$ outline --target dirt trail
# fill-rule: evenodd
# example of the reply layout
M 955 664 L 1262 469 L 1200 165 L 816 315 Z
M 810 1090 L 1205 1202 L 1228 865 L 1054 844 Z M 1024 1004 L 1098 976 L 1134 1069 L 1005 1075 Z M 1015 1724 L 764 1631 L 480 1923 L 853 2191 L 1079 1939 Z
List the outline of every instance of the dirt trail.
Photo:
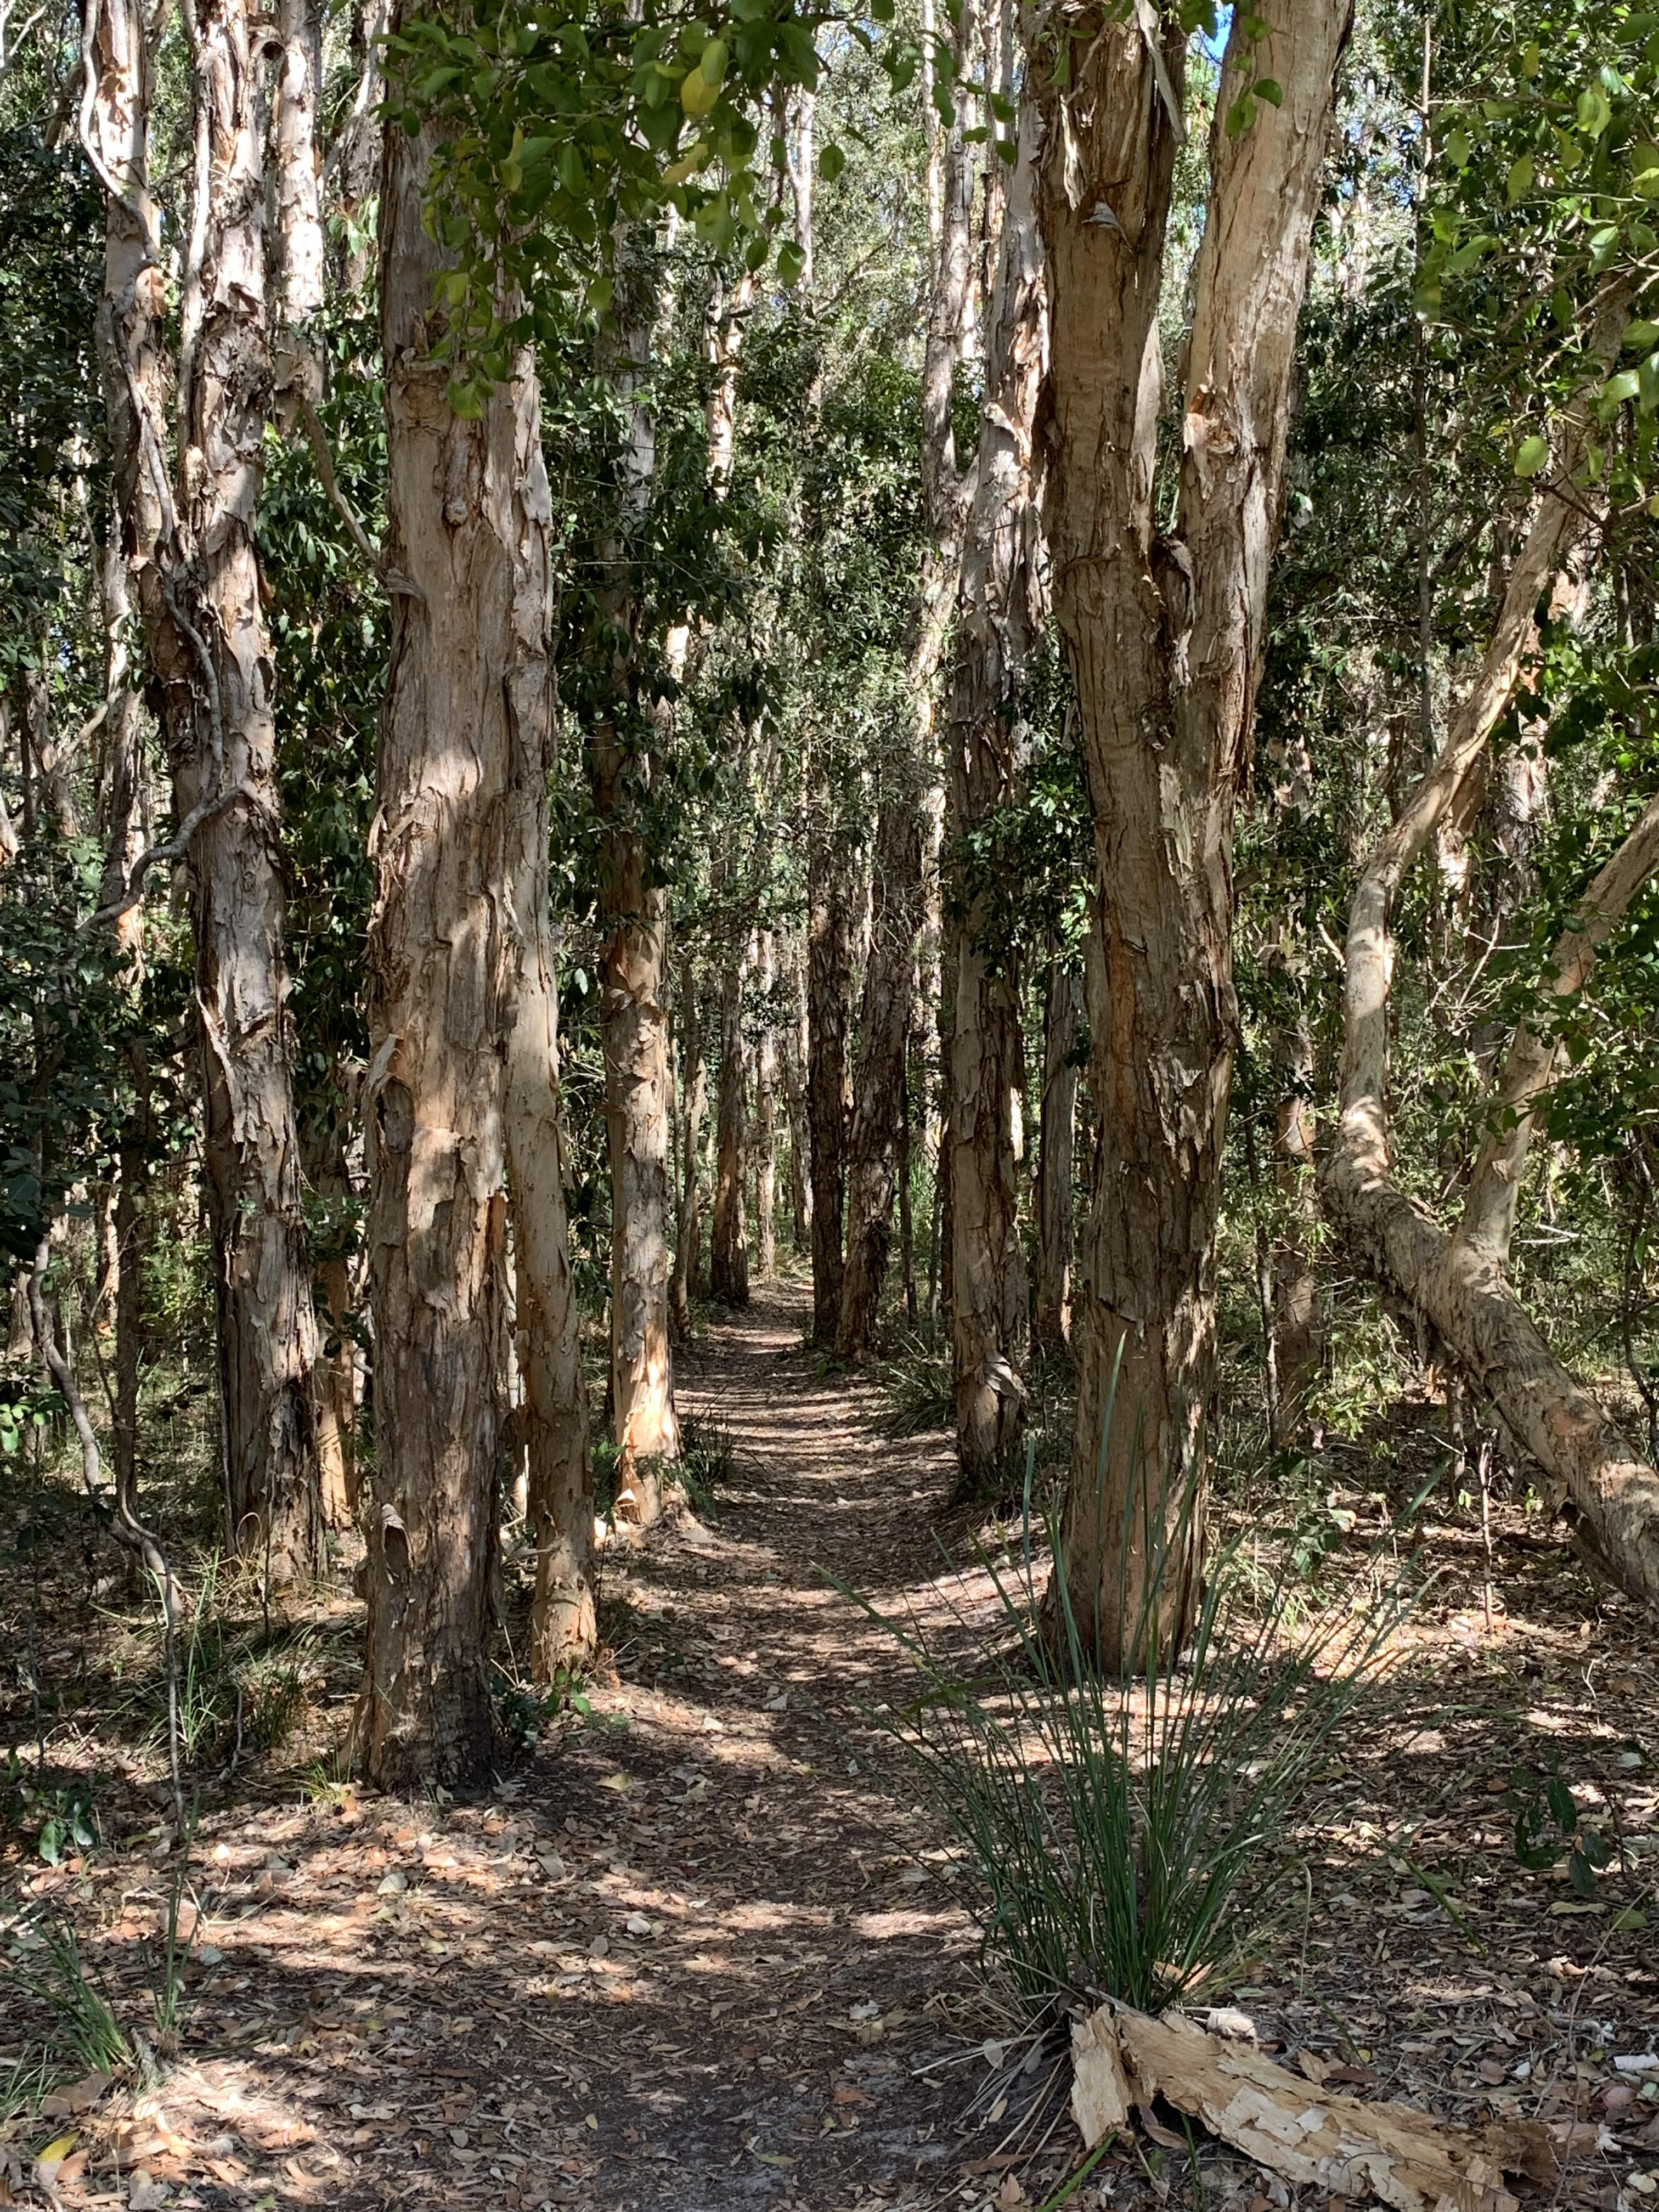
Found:
M 968 2157 L 953 2123 L 982 2066 L 966 1926 L 905 1847 L 921 1831 L 872 1782 L 855 1705 L 903 1676 L 890 1642 L 826 1577 L 897 1603 L 941 1567 L 936 1531 L 951 1470 L 945 1442 L 888 1438 L 875 1392 L 819 1375 L 800 1341 L 809 1309 L 798 1290 L 766 1285 L 745 1314 L 718 1321 L 676 1373 L 682 1407 L 724 1425 L 738 1463 L 705 1522 L 678 1515 L 646 1539 L 609 1550 L 603 1597 L 617 1674 L 592 1692 L 592 1712 L 509 1778 L 488 1808 L 356 1800 L 268 1819 L 250 1849 L 246 1820 L 226 1823 L 210 1906 L 216 1964 L 197 2012 L 198 2049 L 216 2010 L 231 2041 L 269 2026 L 246 2054 L 192 2061 L 152 2104 L 182 2136 L 224 2136 L 223 2186 L 198 2177 L 184 2203 L 241 2205 L 260 2187 L 279 2202 L 586 2207 L 592 2212 L 722 2212 L 732 2205 L 922 2207 L 954 2191 Z M 915 2069 L 948 2057 L 936 2082 Z

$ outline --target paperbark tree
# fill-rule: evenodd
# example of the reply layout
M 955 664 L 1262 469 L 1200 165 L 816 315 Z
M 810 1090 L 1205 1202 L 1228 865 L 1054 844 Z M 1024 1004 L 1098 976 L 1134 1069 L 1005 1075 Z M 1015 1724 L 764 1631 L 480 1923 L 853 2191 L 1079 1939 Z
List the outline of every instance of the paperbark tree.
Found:
M 840 1317 L 844 1276 L 843 1221 L 846 1194 L 852 917 L 845 854 L 836 834 L 828 758 L 816 768 L 808 860 L 806 1106 L 811 1133 L 811 1254 L 813 1291 L 813 1342 L 833 1347 Z M 827 756 L 828 738 L 821 734 L 816 743 Z
M 693 964 L 689 958 L 682 962 L 679 995 L 683 1097 L 681 1123 L 681 1181 L 677 1220 L 676 1251 L 671 1289 L 672 1325 L 684 1339 L 691 1333 L 690 1293 L 698 1280 L 701 1235 L 699 1160 L 702 1127 L 707 1112 L 708 1073 L 702 1022 Z
M 757 982 L 763 1008 L 763 1024 L 756 1051 L 755 1088 L 756 1099 L 755 1134 L 756 1244 L 757 1267 L 762 1280 L 770 1280 L 775 1273 L 777 1035 L 771 1010 L 776 979 L 776 950 L 774 933 L 769 929 L 760 933 Z
M 1199 1586 L 1206 1419 L 1214 1372 L 1216 1251 L 1223 1141 L 1237 1016 L 1231 969 L 1233 811 L 1247 761 L 1265 628 L 1266 588 L 1280 509 L 1295 339 L 1349 0 L 1296 0 L 1259 40 L 1257 19 L 1236 15 L 1217 97 L 1206 224 L 1195 274 L 1172 530 L 1158 530 L 1152 496 L 1164 378 L 1157 320 L 1180 113 L 1186 35 L 1171 18 L 1159 32 L 1086 11 L 1032 55 L 1031 82 L 1046 124 L 1039 201 L 1049 285 L 1051 374 L 1045 514 L 1058 623 L 1079 700 L 1100 863 L 1096 955 L 1089 965 L 1091 1083 L 1100 1115 L 1097 1182 L 1073 1307 L 1079 1408 L 1064 1518 L 1065 1571 L 1080 1632 L 1109 1667 L 1130 1664 L 1155 1559 L 1164 1558 L 1154 1632 L 1178 1636 Z M 1256 100 L 1243 130 L 1224 120 L 1261 77 L 1277 81 L 1279 103 Z
M 1366 863 L 1352 900 L 1346 951 L 1341 1117 L 1320 1187 L 1327 1208 L 1371 1271 L 1411 1300 L 1577 1510 L 1596 1550 L 1627 1588 L 1650 1602 L 1659 1597 L 1659 1474 L 1635 1455 L 1590 1393 L 1563 1368 L 1503 1277 L 1516 1187 L 1530 1135 L 1533 1108 L 1553 1068 L 1554 1051 L 1526 1028 L 1517 1033 L 1496 1085 L 1492 1114 L 1459 1233 L 1450 1237 L 1393 1179 L 1386 1098 L 1389 1013 L 1394 952 L 1390 912 L 1410 870 L 1467 799 L 1533 639 L 1534 611 L 1581 529 L 1585 509 L 1577 479 L 1583 451 L 1589 403 L 1582 398 L 1570 413 L 1556 477 L 1547 484 L 1507 586 L 1481 668 L 1437 758 Z M 1659 802 L 1654 803 L 1584 896 L 1579 923 L 1555 949 L 1555 978 L 1570 988 L 1588 974 L 1596 945 L 1652 869 L 1659 845 Z M 1616 359 L 1623 308 L 1604 321 L 1595 351 Z
M 716 1127 L 716 1163 L 712 1233 L 710 1285 L 713 1296 L 735 1307 L 747 1304 L 749 1295 L 749 1270 L 744 1197 L 744 1162 L 748 1137 L 746 1054 L 743 1034 L 744 986 L 747 959 L 744 953 L 732 951 L 722 977 L 720 1006 L 720 1060 Z
M 538 389 L 527 356 L 519 353 L 474 421 L 451 409 L 434 283 L 444 262 L 422 220 L 435 133 L 428 125 L 417 137 L 386 132 L 380 215 L 380 289 L 388 447 L 386 572 L 398 580 L 377 767 L 376 893 L 370 935 L 370 1054 L 364 1106 L 371 1199 L 367 1237 L 375 1349 L 377 1451 L 368 1518 L 368 1637 L 356 1738 L 371 1778 L 381 1787 L 474 1784 L 488 1772 L 492 1747 L 487 1642 L 502 1407 L 496 1352 L 510 1164 L 532 1513 L 538 1528 L 537 1661 L 546 1668 L 592 1632 L 585 1559 L 591 1516 L 559 1156 L 551 964 L 546 914 L 546 785 L 552 699 L 548 648 L 550 496 L 541 459 Z
M 196 950 L 195 992 L 204 1062 L 206 1183 L 214 1234 L 228 1516 L 232 1541 L 276 1583 L 311 1577 L 323 1558 L 313 1383 L 317 1343 L 301 1211 L 299 1152 L 293 1106 L 270 647 L 263 617 L 255 538 L 270 366 L 265 333 L 265 188 L 256 39 L 243 0 L 210 0 L 192 20 L 193 183 L 176 376 L 169 380 L 161 335 L 166 301 L 156 216 L 148 182 L 150 58 L 142 12 L 118 0 L 89 0 L 83 34 L 90 61 L 81 112 L 82 138 L 106 190 L 105 343 L 119 368 L 112 442 L 125 551 L 145 626 L 151 688 L 169 754 L 179 848 L 187 858 Z M 174 383 L 177 490 L 167 465 L 166 398 Z
M 1024 664 L 1041 620 L 1036 420 L 1046 366 L 1046 305 L 1036 197 L 1042 116 L 1027 102 L 1008 188 L 993 296 L 976 473 L 963 556 L 945 732 L 952 841 L 971 835 L 1017 796 L 1016 730 Z M 986 943 L 991 901 L 982 890 L 963 904 L 956 927 L 948 1132 L 953 1246 L 951 1316 L 958 1468 L 969 1485 L 1012 1467 L 1018 1454 L 1025 1392 L 1018 1370 L 1027 1326 L 1027 1278 L 1018 1215 L 1018 1182 L 1012 1115 L 1023 1056 L 1019 982 L 1012 956 Z
M 1044 1051 L 1036 1215 L 1036 1267 L 1032 1317 L 1033 1341 L 1048 1352 L 1064 1351 L 1067 1342 L 1071 1273 L 1074 1248 L 1074 1133 L 1079 1073 L 1075 1059 L 1079 991 L 1079 979 L 1056 957 L 1051 965 L 1044 1019 Z
M 885 768 L 875 841 L 873 924 L 859 1021 L 859 1049 L 847 1146 L 845 1261 L 834 1340 L 839 1358 L 860 1359 L 870 1350 L 890 1243 L 906 1045 L 909 1034 L 916 942 L 922 918 L 925 797 L 933 770 L 935 682 L 956 594 L 971 474 L 958 470 L 951 419 L 956 370 L 971 336 L 974 268 L 972 221 L 975 165 L 964 84 L 974 74 L 978 21 L 974 0 L 961 0 L 952 35 L 957 91 L 943 151 L 944 224 L 933 272 L 921 391 L 921 475 L 927 526 L 907 657 L 907 691 L 915 708 L 915 727 Z

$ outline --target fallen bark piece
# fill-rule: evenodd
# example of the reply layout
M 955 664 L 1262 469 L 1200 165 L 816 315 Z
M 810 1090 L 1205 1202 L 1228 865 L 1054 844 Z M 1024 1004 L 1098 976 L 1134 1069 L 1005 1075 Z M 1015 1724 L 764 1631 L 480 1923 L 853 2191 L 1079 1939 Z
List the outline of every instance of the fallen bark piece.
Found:
M 1176 2013 L 1155 2019 L 1110 2002 L 1073 2027 L 1073 2111 L 1090 2148 L 1117 2120 L 1104 2117 L 1160 2096 L 1221 2138 L 1288 2181 L 1351 2199 L 1375 2198 L 1401 2212 L 1516 2212 L 1516 2200 L 1504 2186 L 1504 2171 L 1537 2173 L 1553 2160 L 1544 2130 L 1513 2122 L 1482 2136 L 1440 2124 L 1412 2107 L 1392 2102 L 1370 2102 L 1315 2086 L 1269 2061 L 1248 2045 L 1211 2034 Z
M 1131 2094 L 1124 2071 L 1110 2008 L 1104 2006 L 1085 2018 L 1073 2022 L 1072 2031 L 1073 2068 L 1072 2110 L 1088 2150 L 1127 2123 Z

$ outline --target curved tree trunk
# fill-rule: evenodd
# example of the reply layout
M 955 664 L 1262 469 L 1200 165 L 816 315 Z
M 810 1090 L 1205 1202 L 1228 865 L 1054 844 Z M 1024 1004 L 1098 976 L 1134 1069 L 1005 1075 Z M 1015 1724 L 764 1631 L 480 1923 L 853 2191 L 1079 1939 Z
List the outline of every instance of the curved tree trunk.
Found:
M 713 1223 L 710 1286 L 713 1296 L 734 1307 L 746 1304 L 749 1296 L 749 1272 L 744 1199 L 744 1161 L 747 1137 L 747 1074 L 742 1030 L 744 960 L 734 954 L 722 977 L 720 1009 L 720 1066 L 718 1096 L 715 1183 Z
M 1037 1201 L 1036 1277 L 1033 1305 L 1033 1341 L 1050 1352 L 1064 1351 L 1067 1342 L 1071 1271 L 1074 1245 L 1074 1133 L 1079 1071 L 1074 1060 L 1079 999 L 1079 980 L 1056 958 L 1051 963 L 1044 1024 L 1044 1073 L 1040 1117 L 1040 1152 Z
M 978 830 L 1015 799 L 1018 783 L 1015 731 L 1026 659 L 1041 619 L 1034 431 L 1048 349 L 1042 252 L 1035 198 L 1042 118 L 1034 103 L 1026 103 L 1005 213 L 991 314 L 989 354 L 975 489 L 963 550 L 946 734 L 953 842 Z M 1011 951 L 998 963 L 984 942 L 990 902 L 981 894 L 969 903 L 956 927 L 956 990 L 951 1048 L 949 1144 L 953 1248 L 951 1314 L 959 1471 L 969 1484 L 1013 1467 L 1018 1457 L 1025 1393 L 1018 1370 L 1027 1324 L 1027 1278 L 1018 1217 L 1018 1175 L 1012 1115 L 1024 1057 L 1019 983 Z
M 370 1062 L 364 1100 L 371 1199 L 367 1239 L 375 1346 L 376 1456 L 368 1515 L 368 1626 L 358 1739 L 378 1786 L 476 1784 L 490 1768 L 491 1722 L 487 1644 L 502 1408 L 496 1357 L 509 1145 L 519 1212 L 520 1292 L 539 1536 L 549 1547 L 561 1509 L 554 1486 L 573 1476 L 581 1411 L 560 1377 L 570 1343 L 567 1263 L 560 1251 L 553 1018 L 545 929 L 545 765 L 552 698 L 546 653 L 549 500 L 540 457 L 537 384 L 522 354 L 472 422 L 450 410 L 433 283 L 443 261 L 422 219 L 434 135 L 387 131 L 381 205 L 381 316 L 387 380 L 388 572 L 399 578 L 377 770 L 376 898 L 370 933 Z
M 1063 86 L 1048 54 L 1033 56 L 1032 81 L 1047 117 L 1040 200 L 1050 291 L 1052 391 L 1045 520 L 1054 558 L 1055 610 L 1079 703 L 1099 855 L 1097 950 L 1088 968 L 1093 1087 L 1100 1114 L 1097 1182 L 1072 1316 L 1079 1411 L 1064 1518 L 1065 1571 L 1079 1632 L 1110 1668 L 1133 1664 L 1143 1626 L 1162 1649 L 1182 1634 L 1200 1585 L 1207 1419 L 1215 1365 L 1217 1243 L 1224 1136 L 1237 1016 L 1231 969 L 1233 810 L 1248 759 L 1290 412 L 1294 343 L 1349 0 L 1296 0 L 1254 44 L 1255 18 L 1236 16 L 1217 97 L 1206 227 L 1196 267 L 1174 535 L 1156 531 L 1152 497 L 1164 378 L 1157 315 L 1180 118 L 1185 40 L 1177 25 L 1155 46 L 1137 23 L 1080 18 L 1071 35 Z M 1260 75 L 1276 79 L 1283 96 L 1231 137 L 1221 118 Z
M 1437 759 L 1365 865 L 1351 907 L 1344 990 L 1345 1030 L 1340 1122 L 1321 1183 L 1325 1204 L 1370 1268 L 1412 1300 L 1547 1474 L 1571 1499 L 1597 1550 L 1632 1594 L 1659 1601 L 1659 1475 L 1632 1453 L 1594 1398 L 1556 1360 L 1502 1274 L 1535 1100 L 1548 1080 L 1555 1054 L 1527 1028 L 1518 1032 L 1495 1088 L 1492 1115 L 1458 1235 L 1451 1237 L 1393 1181 L 1386 1104 L 1389 1003 L 1393 961 L 1390 911 L 1408 872 L 1464 794 L 1510 696 L 1532 637 L 1534 609 L 1579 532 L 1583 510 L 1572 486 L 1582 453 L 1587 401 L 1571 410 L 1559 477 L 1547 487 L 1510 577 L 1480 672 Z M 1555 949 L 1555 981 L 1567 989 L 1580 988 L 1600 943 L 1659 855 L 1659 800 L 1655 801 L 1585 896 L 1579 921 Z M 1604 361 L 1616 358 L 1625 313 L 1622 301 L 1608 307 L 1595 346 Z

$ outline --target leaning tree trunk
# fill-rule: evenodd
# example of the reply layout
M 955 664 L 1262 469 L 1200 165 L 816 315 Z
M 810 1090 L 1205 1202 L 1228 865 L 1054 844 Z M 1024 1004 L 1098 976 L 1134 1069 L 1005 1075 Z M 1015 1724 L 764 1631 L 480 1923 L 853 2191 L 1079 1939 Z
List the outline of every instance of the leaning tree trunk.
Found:
M 1067 1342 L 1071 1272 L 1074 1245 L 1074 1133 L 1079 1073 L 1075 1058 L 1079 992 L 1078 977 L 1056 957 L 1051 963 L 1044 1021 L 1043 1086 L 1041 1103 L 1036 1278 L 1032 1322 L 1033 1340 L 1049 1352 L 1064 1351 Z
M 966 132 L 965 94 L 958 91 L 945 153 L 943 229 L 933 276 L 921 392 L 922 478 L 927 526 L 907 658 L 906 688 L 916 719 L 906 743 L 888 766 L 877 825 L 872 927 L 859 1028 L 860 1046 L 847 1146 L 845 1268 L 834 1336 L 838 1357 L 860 1359 L 871 1348 L 889 1251 L 917 940 L 922 921 L 925 799 L 933 749 L 934 686 L 957 584 L 969 480 L 958 472 L 951 420 L 955 373 L 969 337 L 974 276 L 972 232 L 975 161 Z M 976 39 L 975 0 L 961 0 L 955 27 L 956 82 L 970 77 Z
M 1215 1366 L 1217 1243 L 1224 1134 L 1237 1018 L 1232 969 L 1232 815 L 1248 756 L 1291 398 L 1293 345 L 1350 0 L 1294 0 L 1267 34 L 1247 15 L 1236 17 L 1217 95 L 1206 228 L 1196 268 L 1173 535 L 1157 532 L 1152 496 L 1164 375 L 1157 315 L 1180 119 L 1185 35 L 1171 18 L 1155 44 L 1134 19 L 1069 18 L 1065 45 L 1032 58 L 1032 80 L 1047 118 L 1040 199 L 1050 289 L 1052 396 L 1045 508 L 1060 630 L 1079 702 L 1100 871 L 1089 1010 L 1100 1140 L 1089 1237 L 1073 1305 L 1079 1408 L 1064 1518 L 1064 1574 L 1082 1638 L 1109 1667 L 1135 1664 L 1141 1628 L 1161 1647 L 1182 1635 L 1200 1585 L 1206 1423 Z M 1277 79 L 1282 103 L 1258 102 L 1249 127 L 1229 136 L 1222 119 L 1260 76 Z
M 551 689 L 546 659 L 548 492 L 540 462 L 537 390 L 526 356 L 517 356 L 474 421 L 452 410 L 433 284 L 445 262 L 422 221 L 434 133 L 386 132 L 380 219 L 380 287 L 388 436 L 386 569 L 399 580 L 377 767 L 374 905 L 370 932 L 370 1058 L 364 1105 L 370 1194 L 367 1242 L 375 1347 L 376 1454 L 368 1512 L 367 1670 L 356 1731 L 371 1778 L 381 1787 L 476 1784 L 490 1769 L 491 1724 L 487 1637 L 503 1407 L 495 1355 L 511 1148 L 526 1357 L 538 1534 L 544 1560 L 553 1547 L 580 1429 L 560 1200 L 550 969 L 545 926 L 545 771 Z M 578 1565 L 560 1566 L 579 1620 L 584 1601 Z
M 1034 103 L 1026 103 L 1005 213 L 994 295 L 976 476 L 963 557 L 946 739 L 953 844 L 978 831 L 1017 796 L 1016 726 L 1025 662 L 1041 617 L 1034 430 L 1047 358 L 1042 256 L 1034 197 L 1042 120 Z M 969 1486 L 1013 1468 L 1018 1458 L 1025 1392 L 1018 1372 L 1027 1322 L 1027 1278 L 1018 1215 L 1019 1174 L 1012 1114 L 1024 1062 L 1020 994 L 1013 949 L 988 943 L 994 901 L 982 889 L 957 907 L 948 1135 L 953 1247 L 951 1319 L 959 1473 Z
M 711 1258 L 711 1291 L 715 1297 L 733 1307 L 746 1304 L 749 1295 L 748 1260 L 744 1183 L 744 1164 L 747 1135 L 747 1073 L 742 1030 L 744 963 L 740 954 L 732 952 L 722 978 L 720 1009 L 720 1064 L 716 1131 L 716 1162 Z
M 1345 1032 L 1340 1121 L 1321 1182 L 1326 1206 L 1372 1271 L 1412 1300 L 1549 1476 L 1572 1501 L 1595 1548 L 1629 1590 L 1650 1601 L 1659 1599 L 1659 1474 L 1632 1453 L 1590 1393 L 1560 1366 L 1502 1273 L 1512 1221 L 1509 1182 L 1523 1167 L 1534 1103 L 1550 1077 L 1555 1054 L 1528 1028 L 1518 1032 L 1496 1086 L 1492 1117 L 1459 1234 L 1453 1238 L 1394 1182 L 1386 1107 L 1388 1030 L 1393 957 L 1390 911 L 1408 872 L 1464 793 L 1512 693 L 1533 634 L 1533 611 L 1579 529 L 1583 510 L 1574 485 L 1588 410 L 1582 400 L 1570 418 L 1559 478 L 1547 489 L 1510 578 L 1480 672 L 1439 756 L 1363 870 L 1351 909 L 1344 985 Z M 1651 870 L 1659 848 L 1659 802 L 1654 802 L 1581 902 L 1581 920 L 1555 949 L 1555 978 L 1588 977 L 1596 945 Z M 1623 307 L 1595 349 L 1609 361 L 1617 355 Z

